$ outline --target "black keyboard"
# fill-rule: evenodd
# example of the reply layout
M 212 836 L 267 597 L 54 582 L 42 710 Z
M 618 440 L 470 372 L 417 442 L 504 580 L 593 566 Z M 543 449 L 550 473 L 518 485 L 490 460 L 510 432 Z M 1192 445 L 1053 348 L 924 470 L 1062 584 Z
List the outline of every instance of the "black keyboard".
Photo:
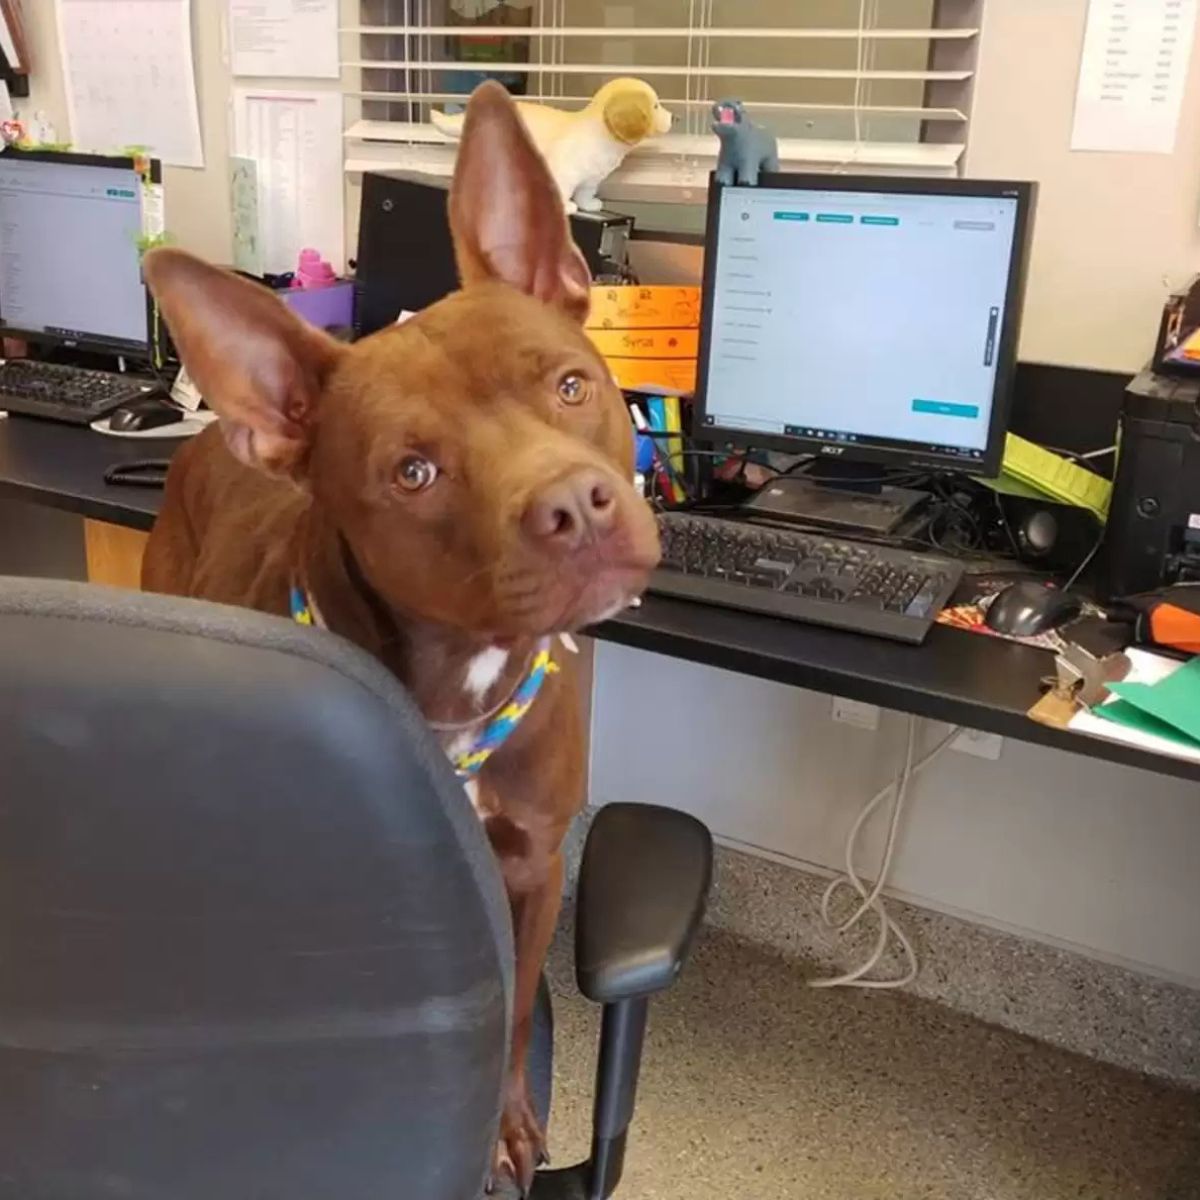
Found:
M 0 410 L 76 424 L 89 424 L 122 405 L 145 395 L 153 386 L 147 381 L 123 374 L 34 361 L 26 359 L 13 359 L 0 364 Z
M 738 521 L 687 513 L 665 513 L 658 516 L 664 560 L 649 582 L 650 592 L 870 634 L 914 644 L 922 643 L 937 613 L 944 607 L 961 579 L 963 567 L 949 558 L 806 532 L 776 530 Z

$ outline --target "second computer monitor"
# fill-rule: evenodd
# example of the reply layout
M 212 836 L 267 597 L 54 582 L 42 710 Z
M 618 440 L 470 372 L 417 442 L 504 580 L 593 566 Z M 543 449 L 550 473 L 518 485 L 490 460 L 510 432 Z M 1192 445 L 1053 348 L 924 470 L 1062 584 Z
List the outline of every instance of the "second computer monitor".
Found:
M 710 191 L 696 432 L 701 436 L 794 451 L 814 451 L 830 458 L 996 473 L 1003 453 L 1034 188 L 1029 183 L 774 174 L 755 187 L 712 185 Z
M 131 158 L 9 150 L 0 155 L 0 333 L 116 354 L 147 356 L 150 341 L 147 294 L 141 275 L 139 240 L 143 231 L 143 183 L 139 165 Z M 159 163 L 148 164 L 152 183 L 159 180 Z

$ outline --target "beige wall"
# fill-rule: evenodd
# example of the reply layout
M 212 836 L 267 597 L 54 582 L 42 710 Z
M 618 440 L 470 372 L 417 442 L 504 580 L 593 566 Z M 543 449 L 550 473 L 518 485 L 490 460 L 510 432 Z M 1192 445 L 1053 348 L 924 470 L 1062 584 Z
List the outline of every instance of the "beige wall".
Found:
M 199 169 L 166 167 L 164 173 L 167 204 L 167 227 L 179 244 L 217 262 L 229 262 L 232 254 L 230 208 L 227 183 L 229 74 L 222 55 L 222 28 L 223 0 L 198 0 L 193 5 L 194 54 L 206 167 Z M 29 100 L 20 104 L 43 112 L 56 125 L 60 138 L 68 140 L 69 131 L 55 21 L 55 6 L 51 0 L 39 0 L 25 6 L 35 68 Z
M 1033 178 L 1041 185 L 1021 352 L 1026 359 L 1133 371 L 1148 357 L 1164 292 L 1200 268 L 1200 56 L 1194 56 L 1175 155 L 1122 155 L 1069 151 L 1074 92 L 1087 0 L 990 0 L 986 7 L 967 171 L 978 177 Z M 168 226 L 181 245 L 221 262 L 230 257 L 230 220 L 226 186 L 229 74 L 222 50 L 222 0 L 196 0 L 192 8 L 206 165 L 203 170 L 167 168 Z M 32 102 L 66 130 L 67 124 L 51 0 L 26 5 L 37 62 Z M 355 230 L 358 189 L 347 188 L 347 226 Z M 342 0 L 345 17 L 353 13 L 357 0 Z
M 987 3 L 966 173 L 974 176 L 1038 180 L 1040 191 L 1021 346 L 1023 359 L 1131 371 L 1143 365 L 1150 353 L 1165 293 L 1200 269 L 1200 53 L 1194 53 L 1174 155 L 1073 152 L 1069 149 L 1075 89 L 1087 0 L 991 0 Z
M 205 162 L 204 169 L 164 167 L 168 230 L 179 245 L 216 262 L 227 263 L 232 259 L 231 220 L 227 177 L 229 149 L 229 105 L 232 80 L 225 51 L 224 30 L 225 0 L 192 0 L 193 44 Z M 35 65 L 30 99 L 19 104 L 43 111 L 54 123 L 64 141 L 69 135 L 53 0 L 35 0 L 25 6 Z M 268 80 L 270 87 L 337 88 L 337 81 Z M 343 0 L 344 12 L 353 13 L 354 0 Z M 341 180 L 331 180 L 331 186 L 341 186 Z

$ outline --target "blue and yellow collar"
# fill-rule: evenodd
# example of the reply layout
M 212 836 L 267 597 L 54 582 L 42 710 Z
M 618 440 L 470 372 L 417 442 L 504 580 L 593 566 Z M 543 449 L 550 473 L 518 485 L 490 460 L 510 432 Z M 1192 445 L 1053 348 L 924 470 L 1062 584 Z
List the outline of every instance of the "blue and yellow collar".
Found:
M 547 676 L 558 672 L 559 668 L 551 653 L 552 639 L 544 638 L 539 641 L 527 671 L 508 702 L 483 725 L 467 748 L 452 755 L 451 761 L 459 777 L 465 780 L 475 776 L 493 753 L 507 741 L 531 707 Z
M 538 642 L 527 671 L 505 705 L 483 723 L 469 745 L 451 755 L 451 762 L 459 778 L 468 780 L 476 776 L 488 759 L 509 739 L 533 704 L 548 675 L 558 673 L 559 667 L 552 657 L 552 638 L 546 637 Z M 294 585 L 290 587 L 289 604 L 292 619 L 298 624 L 312 626 L 321 624 L 319 614 L 303 589 Z

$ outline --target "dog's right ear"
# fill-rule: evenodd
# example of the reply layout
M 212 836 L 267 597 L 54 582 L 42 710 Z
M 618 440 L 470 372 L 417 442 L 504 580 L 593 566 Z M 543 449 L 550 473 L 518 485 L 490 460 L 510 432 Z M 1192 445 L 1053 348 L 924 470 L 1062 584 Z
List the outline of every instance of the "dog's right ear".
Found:
M 590 275 L 584 258 L 571 240 L 560 195 L 545 163 L 529 137 L 506 90 L 498 83 L 490 80 L 476 88 L 468 103 L 449 201 L 449 215 L 459 273 L 464 285 L 498 279 L 546 302 L 561 307 L 581 322 L 586 315 L 589 301 Z
M 143 266 L 145 279 L 160 308 L 187 371 L 210 406 L 217 412 L 228 446 L 241 461 L 273 473 L 296 475 L 305 460 L 314 408 L 326 377 L 343 351 L 332 338 L 297 317 L 267 289 L 177 249 L 159 248 L 146 253 Z

